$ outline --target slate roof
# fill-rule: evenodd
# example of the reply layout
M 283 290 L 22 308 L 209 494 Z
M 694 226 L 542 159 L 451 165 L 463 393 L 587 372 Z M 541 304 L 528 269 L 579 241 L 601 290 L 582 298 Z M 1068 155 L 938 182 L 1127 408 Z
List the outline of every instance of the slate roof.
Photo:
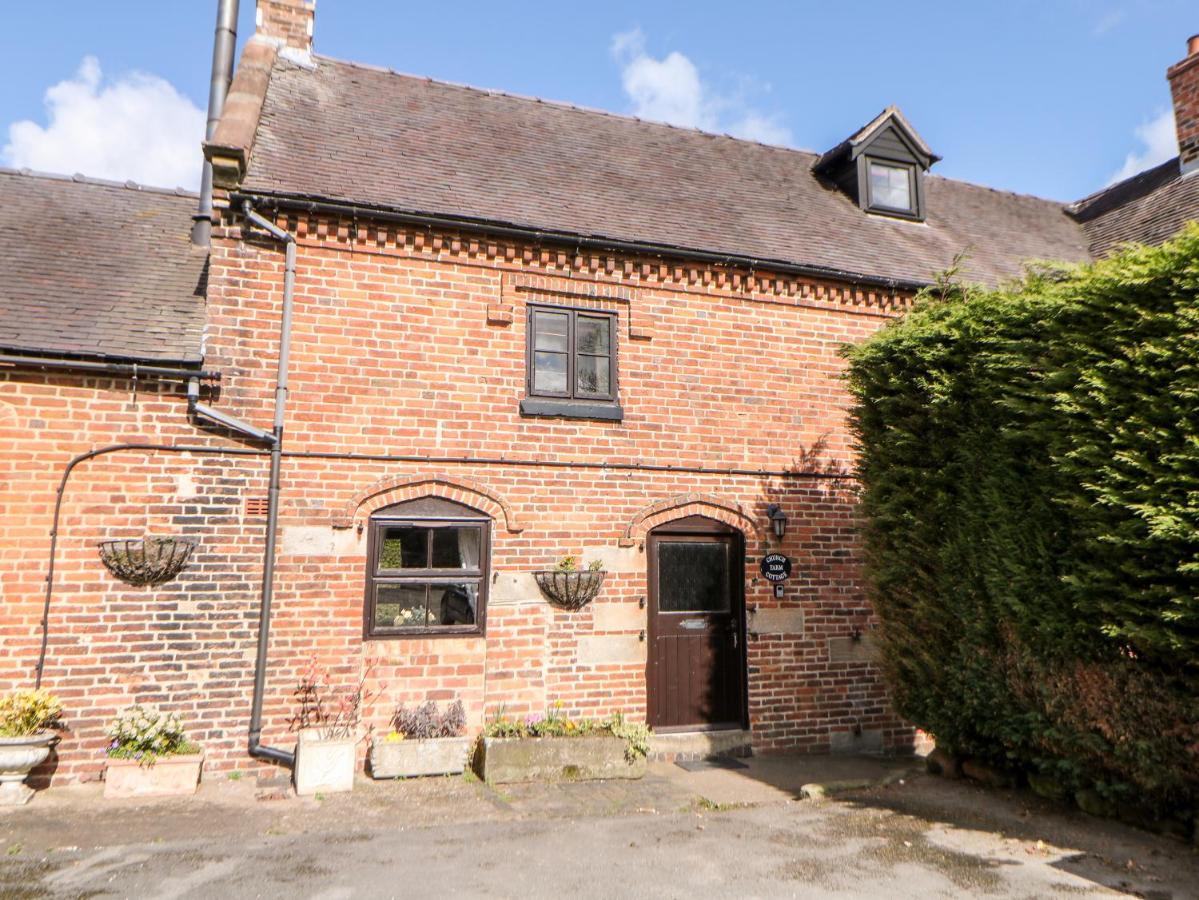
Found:
M 564 234 L 652 244 L 818 268 L 881 280 L 926 283 L 961 251 L 970 252 L 964 276 L 991 285 L 1020 274 L 1027 259 L 1087 260 L 1087 237 L 1059 203 L 932 176 L 926 177 L 927 223 L 913 223 L 862 213 L 855 200 L 812 174 L 817 155 L 565 105 L 433 81 L 317 56 L 312 69 L 279 57 L 272 71 L 243 189 L 255 193 L 329 199 L 392 210 L 519 226 Z
M 190 224 L 198 199 L 191 193 L 144 188 L 134 185 L 0 169 L 0 350 L 140 361 L 189 363 L 201 361 L 207 251 L 190 244 Z
M 1072 205 L 1069 210 L 1081 222 L 1089 240 L 1090 250 L 1095 257 L 1106 256 L 1123 243 L 1135 241 L 1152 245 L 1160 244 L 1174 235 L 1189 221 L 1199 219 L 1199 173 L 1188 176 L 1181 175 L 1179 160 L 1175 158 L 1102 190 Z

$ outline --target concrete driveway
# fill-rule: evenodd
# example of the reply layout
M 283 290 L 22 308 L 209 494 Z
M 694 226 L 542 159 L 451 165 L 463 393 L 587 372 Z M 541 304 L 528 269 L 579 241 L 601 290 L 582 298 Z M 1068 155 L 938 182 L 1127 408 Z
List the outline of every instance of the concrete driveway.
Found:
M 750 761 L 748 769 L 691 771 L 656 763 L 643 781 L 489 787 L 467 778 L 428 779 L 403 783 L 363 783 L 354 794 L 303 801 L 245 779 L 206 784 L 199 797 L 185 801 L 102 802 L 93 786 L 47 791 L 28 807 L 0 814 L 0 897 L 279 897 L 285 898 L 416 897 L 1030 897 L 1131 895 L 1155 898 L 1199 897 L 1199 854 L 1187 844 L 1055 808 L 1022 792 L 998 792 L 922 776 L 909 777 L 875 761 L 770 758 Z M 824 801 L 798 800 L 799 785 L 811 781 L 847 783 L 886 776 L 891 784 L 860 789 Z

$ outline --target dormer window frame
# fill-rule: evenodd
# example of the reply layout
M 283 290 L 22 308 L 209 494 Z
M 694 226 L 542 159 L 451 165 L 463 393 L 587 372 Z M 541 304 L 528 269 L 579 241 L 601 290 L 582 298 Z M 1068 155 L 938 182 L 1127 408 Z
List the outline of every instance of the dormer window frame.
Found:
M 924 173 L 941 158 L 933 152 L 896 107 L 890 106 L 851 136 L 820 156 L 813 164 L 813 171 L 827 183 L 838 188 L 846 194 L 867 214 L 916 222 L 925 222 L 927 212 L 924 184 Z M 878 201 L 874 194 L 870 173 L 871 163 L 905 169 L 909 180 L 909 207 L 897 208 Z
M 865 152 L 857 157 L 859 193 L 859 204 L 864 211 L 874 214 L 919 221 L 924 221 L 923 171 L 919 165 L 909 160 L 903 160 L 880 154 Z M 894 207 L 875 200 L 870 168 L 872 164 L 906 170 L 908 177 L 910 203 L 907 208 Z

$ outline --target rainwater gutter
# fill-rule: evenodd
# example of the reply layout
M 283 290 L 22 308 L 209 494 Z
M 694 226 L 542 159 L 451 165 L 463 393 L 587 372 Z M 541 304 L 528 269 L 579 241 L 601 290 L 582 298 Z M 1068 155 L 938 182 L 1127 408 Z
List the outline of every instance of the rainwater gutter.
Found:
M 35 368 L 107 375 L 137 379 L 142 377 L 166 380 L 194 380 L 219 381 L 221 377 L 219 372 L 188 368 L 136 363 L 123 363 L 43 357 L 8 353 L 0 353 L 0 364 L 23 368 Z

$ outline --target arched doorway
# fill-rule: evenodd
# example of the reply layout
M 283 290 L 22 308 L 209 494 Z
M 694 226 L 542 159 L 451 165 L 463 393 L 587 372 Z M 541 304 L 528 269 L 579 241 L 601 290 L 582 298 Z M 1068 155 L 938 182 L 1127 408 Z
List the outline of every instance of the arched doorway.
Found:
M 647 542 L 648 588 L 647 718 L 651 727 L 664 732 L 747 727 L 743 534 L 730 526 L 703 516 L 691 516 L 660 525 L 649 533 Z

